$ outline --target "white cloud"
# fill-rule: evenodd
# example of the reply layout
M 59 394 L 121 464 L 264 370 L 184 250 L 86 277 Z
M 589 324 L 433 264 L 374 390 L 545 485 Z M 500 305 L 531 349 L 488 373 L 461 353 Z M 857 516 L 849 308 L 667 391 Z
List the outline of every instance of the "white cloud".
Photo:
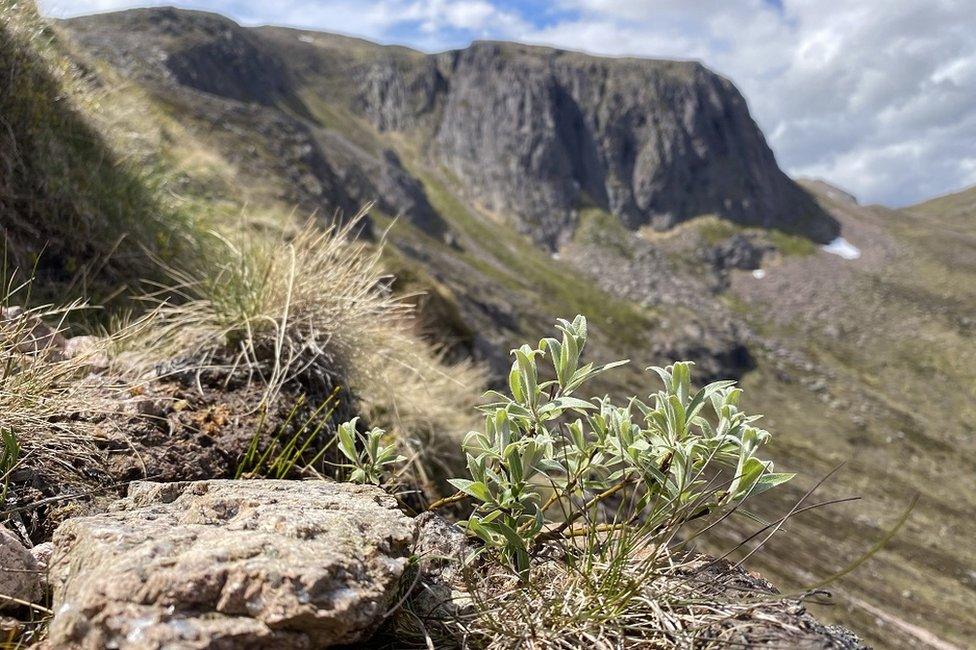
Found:
M 738 83 L 783 166 L 794 175 L 818 175 L 854 191 L 861 199 L 901 205 L 976 182 L 976 15 L 970 0 L 784 0 L 780 8 L 759 0 L 732 3 L 713 1 L 686 4 L 675 0 L 563 0 L 580 11 L 580 16 L 522 36 L 528 39 L 604 53 L 698 58 Z
M 970 0 L 787 0 L 777 3 L 767 0 L 553 0 L 549 12 L 500 6 L 490 0 L 284 0 L 272 4 L 259 0 L 168 0 L 230 14 L 243 21 L 312 26 L 435 50 L 462 45 L 472 38 L 509 38 L 601 53 L 698 59 L 738 83 L 785 170 L 798 175 L 817 175 L 852 190 L 861 200 L 905 204 L 976 182 L 976 13 Z M 135 4 L 132 0 L 41 0 L 46 10 L 62 14 L 114 9 Z

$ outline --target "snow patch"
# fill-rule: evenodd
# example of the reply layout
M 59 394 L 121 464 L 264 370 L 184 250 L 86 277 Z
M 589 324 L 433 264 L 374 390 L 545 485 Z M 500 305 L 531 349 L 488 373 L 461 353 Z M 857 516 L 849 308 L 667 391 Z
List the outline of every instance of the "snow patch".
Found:
M 767 276 L 766 275 L 766 271 L 763 269 L 756 269 L 752 271 L 752 276 L 756 279 L 762 279 Z
M 837 237 L 828 244 L 821 247 L 825 252 L 839 256 L 846 260 L 854 260 L 861 257 L 861 250 L 842 237 Z
M 298 35 L 298 40 L 305 43 L 314 43 L 315 41 L 316 40 L 312 37 L 307 35 L 300 35 L 299 37 Z

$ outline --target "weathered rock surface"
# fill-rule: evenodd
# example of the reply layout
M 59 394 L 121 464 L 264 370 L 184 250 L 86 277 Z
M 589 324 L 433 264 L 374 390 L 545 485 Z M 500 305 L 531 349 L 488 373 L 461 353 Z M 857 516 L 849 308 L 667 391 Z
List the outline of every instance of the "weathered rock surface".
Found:
M 468 599 L 464 590 L 462 572 L 465 561 L 477 548 L 459 527 L 434 513 L 425 513 L 416 518 L 417 538 L 414 554 L 418 559 L 418 574 L 409 599 L 409 613 L 406 617 L 397 612 L 398 619 L 408 619 L 413 616 L 424 618 L 455 617 Z
M 16 602 L 9 599 L 14 599 L 25 602 L 32 602 L 39 597 L 41 591 L 38 565 L 28 549 L 23 546 L 16 536 L 5 528 L 0 525 L 0 597 L 0 609 L 17 606 Z
M 461 182 L 467 195 L 490 210 L 514 216 L 521 231 L 543 244 L 556 247 L 575 229 L 575 209 L 592 203 L 616 215 L 629 229 L 648 224 L 663 229 L 696 215 L 713 213 L 740 223 L 801 232 L 826 242 L 839 228 L 780 169 L 735 85 L 697 63 L 632 59 L 605 59 L 566 51 L 508 43 L 478 42 L 466 49 L 437 55 L 438 78 L 427 65 L 407 67 L 392 59 L 385 74 L 373 69 L 363 96 L 366 114 L 378 128 L 407 128 L 423 121 L 425 112 L 433 112 L 433 153 Z
M 414 536 L 414 523 L 396 508 L 395 501 L 377 488 L 324 482 L 214 480 L 174 484 L 134 483 L 128 497 L 115 503 L 107 513 L 65 521 L 55 533 L 51 577 L 56 615 L 49 628 L 53 647 L 206 648 L 315 648 L 359 642 L 370 635 L 383 617 L 407 563 Z

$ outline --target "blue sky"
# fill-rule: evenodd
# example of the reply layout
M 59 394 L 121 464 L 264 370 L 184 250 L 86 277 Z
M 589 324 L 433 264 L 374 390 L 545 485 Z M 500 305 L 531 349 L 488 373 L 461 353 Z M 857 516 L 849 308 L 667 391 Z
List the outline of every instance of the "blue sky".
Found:
M 161 3 L 217 11 L 246 24 L 273 23 L 341 32 L 432 51 L 464 46 L 474 39 L 494 38 L 540 43 L 604 54 L 698 59 L 733 80 L 745 94 L 782 167 L 793 175 L 821 177 L 853 192 L 861 201 L 903 205 L 976 183 L 976 15 L 971 0 L 625 0 L 207 0 L 171 0 L 164 2 L 129 0 L 39 0 L 43 10 L 52 15 L 65 16 Z

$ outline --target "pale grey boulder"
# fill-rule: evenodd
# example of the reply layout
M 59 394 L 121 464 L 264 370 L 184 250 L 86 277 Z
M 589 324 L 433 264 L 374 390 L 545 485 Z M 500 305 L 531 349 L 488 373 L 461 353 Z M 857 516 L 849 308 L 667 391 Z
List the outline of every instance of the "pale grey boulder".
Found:
M 50 572 L 56 614 L 49 628 L 53 647 L 190 648 L 318 648 L 360 642 L 375 632 L 391 604 L 414 541 L 414 522 L 398 510 L 394 499 L 375 487 L 323 482 L 213 480 L 174 484 L 138 483 L 105 514 L 69 520 L 60 526 L 54 536 L 55 553 Z

